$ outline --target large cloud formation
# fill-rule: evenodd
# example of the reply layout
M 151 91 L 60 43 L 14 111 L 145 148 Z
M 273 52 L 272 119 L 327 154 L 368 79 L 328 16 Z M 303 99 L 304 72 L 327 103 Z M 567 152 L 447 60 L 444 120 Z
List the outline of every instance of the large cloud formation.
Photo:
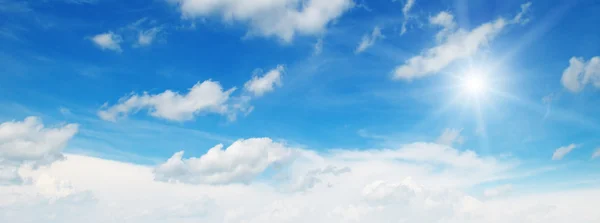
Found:
M 499 193 L 487 197 L 482 194 L 465 192 L 472 186 L 502 176 L 511 176 L 512 164 L 491 157 L 483 158 L 475 154 L 460 152 L 450 147 L 429 143 L 411 144 L 388 150 L 330 151 L 322 154 L 300 149 L 292 156 L 296 158 L 270 176 L 264 166 L 270 160 L 272 147 L 285 150 L 285 146 L 266 138 L 239 140 L 225 150 L 213 149 L 193 163 L 189 159 L 179 160 L 184 170 L 217 170 L 227 176 L 234 170 L 250 168 L 258 171 L 241 171 L 251 177 L 264 170 L 262 178 L 243 183 L 232 181 L 213 184 L 209 182 L 156 181 L 157 170 L 165 166 L 151 167 L 76 155 L 67 155 L 66 160 L 22 173 L 32 180 L 33 184 L 0 186 L 0 221 L 7 222 L 130 222 L 339 222 L 443 222 L 538 222 L 551 223 L 574 222 L 594 222 L 600 219 L 600 214 L 593 208 L 600 204 L 590 197 L 600 197 L 600 190 L 579 190 L 506 197 Z M 285 190 L 298 179 L 308 175 L 313 177 L 313 184 L 303 190 Z M 185 177 L 206 177 L 205 171 L 187 171 Z M 241 162 L 230 163 L 233 159 Z

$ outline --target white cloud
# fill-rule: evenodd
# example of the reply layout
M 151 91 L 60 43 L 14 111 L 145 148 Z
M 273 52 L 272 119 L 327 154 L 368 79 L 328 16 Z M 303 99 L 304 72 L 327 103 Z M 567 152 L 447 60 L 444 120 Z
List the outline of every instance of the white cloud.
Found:
M 429 183 L 423 183 L 415 178 L 422 178 L 424 173 L 400 166 L 383 166 L 379 163 L 370 162 L 366 165 L 353 164 L 352 171 L 336 176 L 330 175 L 324 181 L 331 182 L 331 186 L 318 185 L 310 190 L 290 193 L 280 191 L 279 186 L 260 183 L 225 185 L 196 185 L 168 183 L 154 181 L 151 167 L 68 154 L 66 160 L 29 173 L 34 183 L 30 185 L 0 185 L 0 221 L 5 222 L 112 222 L 150 223 L 157 222 L 291 222 L 409 222 L 489 222 L 493 223 L 508 222 L 542 222 L 551 223 L 574 222 L 595 222 L 600 216 L 596 209 L 599 201 L 588 198 L 600 196 L 599 190 L 577 190 L 562 192 L 541 192 L 534 195 L 525 195 L 481 200 L 464 192 L 459 188 L 439 187 L 440 177 Z M 319 157 L 324 160 L 314 161 L 306 166 L 292 166 L 291 172 L 304 172 L 310 170 L 305 168 L 321 162 L 340 162 L 331 157 Z M 377 172 L 387 169 L 387 179 L 375 180 L 371 178 L 385 178 Z M 416 175 L 411 178 L 407 174 Z
M 168 90 L 158 94 L 150 94 L 146 92 L 140 95 L 133 93 L 120 99 L 117 104 L 111 106 L 106 102 L 98 112 L 98 116 L 104 120 L 114 122 L 120 117 L 126 116 L 131 113 L 135 113 L 143 109 L 148 109 L 150 115 L 155 117 L 173 121 L 189 121 L 194 119 L 197 115 L 212 113 L 226 116 L 231 121 L 235 121 L 238 113 L 242 113 L 247 116 L 254 108 L 250 103 L 252 99 L 263 95 L 274 90 L 276 86 L 281 86 L 282 73 L 284 72 L 284 65 L 279 65 L 262 76 L 255 73 L 251 79 L 245 83 L 244 88 L 245 92 L 237 96 L 231 96 L 236 89 L 235 87 L 226 90 L 217 82 L 209 79 L 203 82 L 198 82 L 185 94 Z
M 506 25 L 505 20 L 501 18 L 483 24 L 471 30 L 457 29 L 452 15 L 446 12 L 442 12 L 434 17 L 430 18 L 430 23 L 444 27 L 436 36 L 440 44 L 424 51 L 419 55 L 408 59 L 404 64 L 397 67 L 394 72 L 394 78 L 408 80 L 421 77 L 439 72 L 454 62 L 461 59 L 465 59 L 477 53 L 483 47 L 495 38 Z
M 28 117 L 22 122 L 12 121 L 0 124 L 0 184 L 4 182 L 19 182 L 21 178 L 18 172 L 23 165 L 33 165 L 34 168 L 52 163 L 63 158 L 62 150 L 70 139 L 78 132 L 78 125 L 74 124 L 70 124 L 54 128 L 46 128 L 38 117 Z
M 407 29 L 406 27 L 409 17 L 409 13 L 413 6 L 414 6 L 415 0 L 407 0 L 402 10 L 404 16 L 404 20 L 402 24 L 401 31 L 401 35 L 405 33 Z
M 315 44 L 314 46 L 313 55 L 320 55 L 322 53 L 323 47 L 323 39 L 321 38 L 319 38 Z
M 480 25 L 471 30 L 467 30 L 458 28 L 453 15 L 444 11 L 429 19 L 430 24 L 444 27 L 436 35 L 437 45 L 431 48 L 425 50 L 418 55 L 409 59 L 402 65 L 395 68 L 394 73 L 394 78 L 408 80 L 434 74 L 441 71 L 455 61 L 466 59 L 477 54 L 480 50 L 491 42 L 507 25 L 524 22 L 523 15 L 530 8 L 530 3 L 521 6 L 521 10 L 514 19 L 508 22 L 501 18 Z
M 328 1 L 310 0 L 306 1 L 290 0 L 268 0 L 264 1 L 246 0 L 231 0 L 227 1 L 205 0 L 168 0 L 177 4 L 183 17 L 189 19 L 219 16 L 225 21 L 230 22 L 240 22 L 246 24 L 249 28 L 248 35 L 275 36 L 287 42 L 291 41 L 295 35 L 314 35 L 322 33 L 326 30 L 327 25 L 354 6 L 353 0 L 332 0 Z
M 137 45 L 142 46 L 146 46 L 151 45 L 154 40 L 159 32 L 162 30 L 161 27 L 155 27 L 148 29 L 139 31 L 138 34 Z
M 524 15 L 528 12 L 530 7 L 532 3 L 530 2 L 528 2 L 521 5 L 521 11 L 513 18 L 512 22 L 515 23 L 521 24 L 523 25 L 529 22 L 529 19 L 527 18 L 523 18 Z
M 504 195 L 511 192 L 513 189 L 512 185 L 508 184 L 504 185 L 503 185 L 493 188 L 486 189 L 484 192 L 484 196 L 489 197 L 496 197 Z
M 573 149 L 577 148 L 577 145 L 575 144 L 569 144 L 571 145 L 561 147 L 555 150 L 554 154 L 553 152 L 552 160 L 560 160 L 566 155 L 572 151 Z
M 378 39 L 384 38 L 384 37 L 381 33 L 381 29 L 377 26 L 376 25 L 370 35 L 365 34 L 363 37 L 361 41 L 355 50 L 355 53 L 360 53 L 372 46 Z
M 121 36 L 110 31 L 109 32 L 98 34 L 91 38 L 92 42 L 94 43 L 103 50 L 110 50 L 118 52 L 122 52 L 122 50 L 120 46 L 120 44 L 123 40 Z
M 183 151 L 176 153 L 166 162 L 160 165 L 155 169 L 156 179 L 163 181 L 177 181 L 191 183 L 220 184 L 236 183 L 240 182 L 245 183 L 249 182 L 271 166 L 284 164 L 293 158 L 293 149 L 288 148 L 284 144 L 275 142 L 268 138 L 253 138 L 249 139 L 236 141 L 226 149 L 220 144 L 208 150 L 206 154 L 198 158 L 182 159 Z
M 593 154 L 592 155 L 592 159 L 594 159 L 600 157 L 600 148 L 597 148 Z
M 462 144 L 464 141 L 464 137 L 460 135 L 462 131 L 462 129 L 445 129 L 443 133 L 439 137 L 436 142 L 439 144 L 451 146 L 455 143 Z
M 201 83 L 199 82 L 192 87 L 187 94 L 182 94 L 168 90 L 159 94 L 151 94 L 145 93 L 141 95 L 134 94 L 120 99 L 118 104 L 111 106 L 107 106 L 97 113 L 103 119 L 109 121 L 115 121 L 120 116 L 125 116 L 132 112 L 136 112 L 141 109 L 149 109 L 150 115 L 160 118 L 176 121 L 182 121 L 191 120 L 197 115 L 204 113 L 209 113 L 226 114 L 228 111 L 227 102 L 231 94 L 235 89 L 224 90 L 220 84 L 211 80 L 207 80 Z
M 594 56 L 587 62 L 582 58 L 572 57 L 569 61 L 569 67 L 564 70 L 562 75 L 561 82 L 563 86 L 572 92 L 579 92 L 584 89 L 587 84 L 592 84 L 595 88 L 600 88 L 600 56 Z
M 251 80 L 247 81 L 244 86 L 245 90 L 251 93 L 256 97 L 260 97 L 266 93 L 273 91 L 276 86 L 281 86 L 282 74 L 285 70 L 283 65 L 278 65 L 276 68 L 269 71 L 261 77 L 254 75 Z

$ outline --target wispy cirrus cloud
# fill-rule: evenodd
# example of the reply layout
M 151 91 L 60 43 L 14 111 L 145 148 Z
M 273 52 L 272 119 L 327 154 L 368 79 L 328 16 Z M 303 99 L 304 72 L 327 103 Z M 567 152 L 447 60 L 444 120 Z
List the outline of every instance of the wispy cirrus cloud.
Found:
M 555 150 L 554 154 L 553 152 L 552 160 L 560 160 L 574 149 L 578 147 L 578 145 L 574 144 L 569 144 L 571 145 L 561 147 Z
M 370 35 L 369 34 L 365 34 L 362 38 L 357 47 L 355 50 L 355 54 L 357 54 L 361 53 L 375 44 L 375 42 L 385 37 L 382 35 L 380 27 L 376 25 Z

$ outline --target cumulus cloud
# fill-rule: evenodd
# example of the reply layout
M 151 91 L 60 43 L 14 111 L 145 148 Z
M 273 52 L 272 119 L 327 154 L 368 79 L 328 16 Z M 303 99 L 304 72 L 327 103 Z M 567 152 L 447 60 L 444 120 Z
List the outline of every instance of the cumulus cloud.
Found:
M 208 150 L 206 154 L 198 158 L 183 159 L 183 151 L 176 153 L 165 163 L 161 164 L 155 169 L 156 179 L 163 181 L 177 181 L 189 183 L 224 184 L 244 182 L 245 183 L 249 182 L 264 171 L 269 167 L 275 165 L 282 165 L 293 158 L 293 150 L 281 143 L 275 142 L 268 138 L 253 138 L 249 139 L 236 141 L 226 149 L 220 144 Z
M 7 182 L 11 183 L 20 182 L 21 178 L 18 172 L 21 165 L 32 165 L 35 167 L 50 164 L 63 158 L 62 150 L 68 142 L 78 131 L 78 124 L 69 124 L 53 128 L 45 128 L 39 117 L 28 117 L 23 121 L 11 121 L 0 124 L 0 183 Z
M 103 50 L 111 50 L 117 52 L 122 52 L 122 50 L 120 44 L 123 40 L 121 36 L 110 31 L 109 32 L 98 34 L 92 37 L 91 40 L 92 42 Z
M 415 3 L 415 0 L 407 0 L 402 10 L 404 18 L 401 29 L 401 35 L 403 35 L 407 30 L 407 28 L 406 28 L 409 17 L 409 13 Z
M 207 182 L 195 184 L 167 183 L 156 180 L 157 169 L 162 167 L 151 167 L 76 155 L 66 155 L 66 160 L 27 173 L 34 181 L 29 185 L 0 185 L 0 221 L 7 222 L 117 222 L 301 222 L 391 222 L 389 220 L 411 222 L 546 222 L 550 223 L 569 222 L 593 222 L 600 218 L 600 214 L 595 209 L 598 202 L 588 197 L 600 197 L 600 190 L 578 190 L 556 193 L 539 193 L 535 195 L 503 197 L 482 200 L 465 192 L 472 185 L 452 186 L 446 181 L 454 179 L 463 182 L 480 182 L 487 177 L 478 176 L 479 169 L 469 167 L 469 174 L 455 174 L 452 168 L 434 168 L 410 160 L 439 162 L 439 158 L 448 156 L 444 150 L 433 156 L 403 156 L 409 159 L 388 158 L 378 150 L 364 150 L 364 154 L 379 154 L 355 159 L 337 151 L 318 153 L 311 151 L 299 149 L 297 159 L 283 168 L 273 168 L 273 170 L 289 172 L 292 178 L 312 173 L 325 183 L 315 185 L 308 190 L 296 191 L 282 191 L 280 182 L 269 180 L 267 174 L 262 179 L 243 184 L 216 184 Z M 248 139 L 239 141 L 243 147 L 213 150 L 198 158 L 179 158 L 171 159 L 170 173 L 186 172 L 201 176 L 211 173 L 228 178 L 237 170 L 254 177 L 270 161 L 270 154 L 263 149 L 254 149 L 245 146 L 258 144 L 270 147 L 275 142 L 265 139 Z M 414 143 L 394 150 L 421 150 L 438 144 L 424 144 Z M 477 158 L 486 162 L 491 159 Z M 258 171 L 244 171 L 250 169 Z
M 462 144 L 464 141 L 464 137 L 460 135 L 462 131 L 462 129 L 445 129 L 443 133 L 439 137 L 436 141 L 437 143 L 445 145 L 451 146 L 455 143 Z
M 284 72 L 284 66 L 279 64 L 276 68 L 271 70 L 262 76 L 255 74 L 250 80 L 245 83 L 244 88 L 245 92 L 237 96 L 232 96 L 232 93 L 236 90 L 235 86 L 225 91 L 219 82 L 208 80 L 196 83 L 186 94 L 167 90 L 158 94 L 151 94 L 147 92 L 140 94 L 133 93 L 120 99 L 117 104 L 113 105 L 105 103 L 98 112 L 98 116 L 104 120 L 116 122 L 118 118 L 126 116 L 131 113 L 135 113 L 146 108 L 151 116 L 173 121 L 186 121 L 193 120 L 197 115 L 212 113 L 226 116 L 230 121 L 234 121 L 238 113 L 249 114 L 254 108 L 250 103 L 252 99 L 263 95 L 274 90 L 276 86 L 281 86 L 282 73 Z
M 397 79 L 412 80 L 410 79 L 418 78 L 437 73 L 456 61 L 466 59 L 478 53 L 484 47 L 494 40 L 499 33 L 508 25 L 513 24 L 513 21 L 507 21 L 501 18 L 488 22 L 482 24 L 471 30 L 467 30 L 458 28 L 453 15 L 447 12 L 442 12 L 429 19 L 430 24 L 443 27 L 436 35 L 438 43 L 436 46 L 425 50 L 418 55 L 409 59 L 402 65 L 395 68 L 393 77 Z M 529 8 L 529 4 L 525 7 L 522 6 L 522 10 L 519 17 L 512 20 L 518 19 L 521 22 L 523 14 Z
M 569 66 L 563 72 L 561 80 L 562 85 L 570 91 L 573 92 L 579 92 L 584 89 L 586 85 L 590 84 L 597 88 L 600 88 L 600 56 L 596 56 L 587 61 L 582 58 L 572 57 L 569 61 Z
M 311 0 L 307 1 L 287 0 L 272 0 L 268 1 L 240 0 L 225 1 L 203 0 L 168 0 L 178 6 L 183 18 L 190 19 L 212 17 L 220 16 L 224 21 L 231 22 L 239 22 L 247 25 L 249 30 L 248 35 L 275 36 L 287 42 L 291 42 L 295 35 L 316 35 L 324 32 L 329 24 L 334 20 L 340 17 L 348 10 L 354 6 L 353 0 L 333 0 L 327 1 Z
M 118 117 L 143 109 L 149 109 L 150 115 L 160 118 L 176 121 L 184 121 L 193 119 L 197 115 L 203 113 L 210 113 L 225 114 L 228 108 L 226 103 L 235 87 L 225 91 L 219 83 L 211 80 L 207 80 L 203 82 L 199 82 L 192 87 L 187 94 L 182 94 L 168 90 L 158 94 L 150 94 L 146 92 L 140 95 L 136 94 L 126 97 L 120 99 L 118 104 L 111 106 L 106 105 L 103 109 L 98 112 L 99 117 L 108 121 L 116 121 Z
M 356 55 L 357 54 L 362 52 L 374 45 L 377 40 L 385 37 L 381 34 L 381 29 L 377 26 L 376 25 L 370 35 L 365 34 L 362 39 L 361 41 L 355 50 Z
M 552 160 L 560 160 L 574 149 L 578 147 L 576 144 L 569 144 L 571 145 L 561 147 L 555 150 L 554 154 L 553 152 Z
M 275 87 L 282 85 L 282 75 L 285 69 L 283 65 L 278 65 L 276 68 L 269 71 L 262 76 L 255 75 L 248 81 L 244 84 L 244 89 L 252 94 L 256 97 L 260 97 L 266 93 L 273 91 Z

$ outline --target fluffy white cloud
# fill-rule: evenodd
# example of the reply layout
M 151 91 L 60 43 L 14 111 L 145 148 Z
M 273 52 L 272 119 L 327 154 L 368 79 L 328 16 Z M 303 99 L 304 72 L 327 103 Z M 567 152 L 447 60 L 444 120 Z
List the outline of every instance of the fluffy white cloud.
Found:
M 408 28 L 406 28 L 409 16 L 409 13 L 413 6 L 414 6 L 415 0 L 407 0 L 402 10 L 404 16 L 404 20 L 402 24 L 401 31 L 401 35 L 405 33 L 407 29 Z
M 250 103 L 253 98 L 262 96 L 266 93 L 273 91 L 277 86 L 281 86 L 282 74 L 284 71 L 284 65 L 278 65 L 276 68 L 271 70 L 262 76 L 254 75 L 250 80 L 245 83 L 244 88 L 245 92 L 237 96 L 231 96 L 236 89 L 235 87 L 226 90 L 217 82 L 209 79 L 203 82 L 198 82 L 185 94 L 168 90 L 158 94 L 150 94 L 146 92 L 140 95 L 134 94 L 119 99 L 117 104 L 110 106 L 106 102 L 98 112 L 98 116 L 104 120 L 111 121 L 116 121 L 120 117 L 137 112 L 143 109 L 148 109 L 151 116 L 165 119 L 173 121 L 187 121 L 192 120 L 200 114 L 213 113 L 227 116 L 230 121 L 234 121 L 238 113 L 249 114 L 254 108 Z
M 593 154 L 592 155 L 592 159 L 594 159 L 600 157 L 600 148 L 597 148 Z
M 285 69 L 283 65 L 278 65 L 276 68 L 269 71 L 261 77 L 254 75 L 251 80 L 245 83 L 244 88 L 247 91 L 251 93 L 256 97 L 259 97 L 266 93 L 273 91 L 276 86 L 282 86 L 282 75 Z
M 187 94 L 182 94 L 168 90 L 159 94 L 149 94 L 145 92 L 141 95 L 136 94 L 126 97 L 120 99 L 118 104 L 111 106 L 107 106 L 98 112 L 99 117 L 105 120 L 112 121 L 116 121 L 117 118 L 139 110 L 147 108 L 152 116 L 169 120 L 180 121 L 191 120 L 197 115 L 203 113 L 213 113 L 224 114 L 228 111 L 227 102 L 231 94 L 235 89 L 224 90 L 218 82 L 207 80 L 201 83 L 199 82 L 192 87 Z
M 483 194 L 487 197 L 495 197 L 499 196 L 504 195 L 512 191 L 513 188 L 512 185 L 509 184 L 503 185 L 493 188 L 486 189 Z
M 457 28 L 453 15 L 447 12 L 441 12 L 435 16 L 430 18 L 429 22 L 433 25 L 441 26 L 443 28 L 436 35 L 438 45 L 425 50 L 418 55 L 409 59 L 402 65 L 395 68 L 394 73 L 394 78 L 399 79 L 409 80 L 437 73 L 456 61 L 466 59 L 478 53 L 483 47 L 487 45 L 508 25 L 518 22 L 523 22 L 523 15 L 531 4 L 525 4 L 517 15 L 513 20 L 507 22 L 504 18 L 500 18 L 480 25 L 471 30 L 466 30 L 461 28 Z
M 378 39 L 384 38 L 384 37 L 381 33 L 381 29 L 377 26 L 376 25 L 370 35 L 365 34 L 363 37 L 361 41 L 355 50 L 355 53 L 360 53 L 372 46 Z
M 402 65 L 397 67 L 393 76 L 397 79 L 404 79 L 408 80 L 425 76 L 438 72 L 445 68 L 456 60 L 465 59 L 475 54 L 484 46 L 494 39 L 497 35 L 506 25 L 506 21 L 501 18 L 483 24 L 469 31 L 462 29 L 457 29 L 452 15 L 446 12 L 442 12 L 429 20 L 431 24 L 443 26 L 443 28 L 436 36 L 440 44 L 424 51 L 420 55 L 410 58 Z
M 464 141 L 464 137 L 460 135 L 462 131 L 462 129 L 445 129 L 443 133 L 439 137 L 436 141 L 439 144 L 451 146 L 455 143 L 462 144 Z
M 293 158 L 293 149 L 288 148 L 284 144 L 275 142 L 268 138 L 254 138 L 245 140 L 238 140 L 224 150 L 222 143 L 208 150 L 206 154 L 198 158 L 182 159 L 183 151 L 176 153 L 166 162 L 160 165 L 155 169 L 156 179 L 163 181 L 177 181 L 191 183 L 224 184 L 240 182 L 249 182 L 271 166 L 284 164 Z
M 96 35 L 91 38 L 92 42 L 96 44 L 99 47 L 104 50 L 110 50 L 118 52 L 122 52 L 122 50 L 120 46 L 120 44 L 123 40 L 121 36 L 112 32 L 108 31 L 110 32 L 103 33 Z
M 19 170 L 23 165 L 33 166 L 34 168 L 52 163 L 63 158 L 62 150 L 70 139 L 78 132 L 78 125 L 74 124 L 70 124 L 54 128 L 45 128 L 41 121 L 38 117 L 28 117 L 23 121 L 19 122 L 13 121 L 7 122 L 0 124 L 0 183 L 13 183 L 21 181 Z
M 575 144 L 569 144 L 571 145 L 561 147 L 555 150 L 554 154 L 553 152 L 552 160 L 560 160 L 566 155 L 571 152 L 571 151 L 577 147 L 577 145 Z
M 324 32 L 328 24 L 339 17 L 354 5 L 353 0 L 331 0 L 327 1 L 313 0 L 304 1 L 294 0 L 267 0 L 263 1 L 247 0 L 167 0 L 178 5 L 183 17 L 191 19 L 196 18 L 202 18 L 214 16 L 220 16 L 224 20 L 228 22 L 233 21 L 240 22 L 248 25 L 249 29 L 248 35 L 275 36 L 287 42 L 290 42 L 296 34 L 305 35 L 314 35 Z
M 556 193 L 541 193 L 534 195 L 499 197 L 495 199 L 480 199 L 465 193 L 460 188 L 440 187 L 444 178 L 436 178 L 428 183 L 423 183 L 415 178 L 424 179 L 425 170 L 417 165 L 401 166 L 384 166 L 379 162 L 368 161 L 365 166 L 356 162 L 350 166 L 352 171 L 337 175 L 327 175 L 328 186 L 317 185 L 310 190 L 298 192 L 284 192 L 279 190 L 279 186 L 262 183 L 224 185 L 198 185 L 167 183 L 153 180 L 153 168 L 149 167 L 76 155 L 68 155 L 65 160 L 29 173 L 34 183 L 30 185 L 0 186 L 0 221 L 5 222 L 105 222 L 258 222 L 388 222 L 392 221 L 407 222 L 473 222 L 539 222 L 552 223 L 575 222 L 594 222 L 600 219 L 600 214 L 595 209 L 600 203 L 590 197 L 600 197 L 600 190 L 579 190 Z M 289 171 L 296 172 L 305 172 L 324 163 L 341 162 L 333 156 L 314 155 L 310 165 L 293 165 Z M 388 173 L 384 176 L 379 174 L 383 169 Z
M 569 66 L 563 72 L 561 80 L 562 85 L 566 88 L 572 92 L 579 92 L 584 89 L 587 84 L 592 84 L 595 88 L 600 88 L 600 56 L 594 56 L 587 62 L 582 58 L 572 57 L 569 61 Z

